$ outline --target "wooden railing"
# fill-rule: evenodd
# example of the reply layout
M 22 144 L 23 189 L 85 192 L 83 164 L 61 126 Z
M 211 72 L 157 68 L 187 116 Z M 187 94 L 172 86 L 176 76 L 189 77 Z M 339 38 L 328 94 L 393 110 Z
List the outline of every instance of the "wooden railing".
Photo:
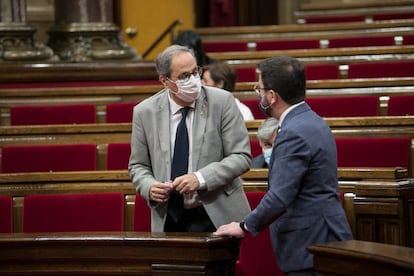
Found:
M 130 274 L 137 275 L 235 275 L 235 264 L 238 257 L 240 239 L 232 237 L 219 237 L 206 233 L 197 234 L 183 233 L 153 233 L 133 232 L 111 233 L 88 232 L 84 233 L 17 234 L 0 235 L 0 274 L 8 275 L 120 275 Z
M 322 275 L 393 275 L 398 276 L 407 275 L 414 275 L 414 249 L 406 247 L 358 240 L 349 240 L 351 241 L 336 242 L 312 245 L 308 248 L 314 255 L 314 263 L 316 271 Z

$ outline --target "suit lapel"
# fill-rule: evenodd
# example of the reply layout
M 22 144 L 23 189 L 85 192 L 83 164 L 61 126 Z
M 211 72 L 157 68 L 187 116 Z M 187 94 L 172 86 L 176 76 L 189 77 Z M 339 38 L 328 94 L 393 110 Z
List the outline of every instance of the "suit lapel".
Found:
M 206 125 L 208 113 L 208 104 L 206 96 L 205 90 L 206 89 L 202 88 L 200 96 L 196 103 L 194 112 L 193 129 L 192 133 L 193 137 L 193 141 L 197 141 L 197 143 L 193 142 L 192 163 L 192 167 L 195 172 L 198 168 L 198 163 L 204 142 L 204 136 Z
M 170 108 L 168 100 L 168 91 L 169 90 L 165 89 L 163 95 L 160 97 L 156 107 L 156 115 L 157 121 L 156 119 L 157 125 L 153 125 L 155 134 L 158 139 L 161 150 L 163 154 L 162 155 L 161 160 L 157 160 L 164 164 L 170 164 L 171 160 L 170 143 L 170 119 L 169 121 L 170 115 Z M 167 175 L 170 175 L 171 166 L 167 165 Z

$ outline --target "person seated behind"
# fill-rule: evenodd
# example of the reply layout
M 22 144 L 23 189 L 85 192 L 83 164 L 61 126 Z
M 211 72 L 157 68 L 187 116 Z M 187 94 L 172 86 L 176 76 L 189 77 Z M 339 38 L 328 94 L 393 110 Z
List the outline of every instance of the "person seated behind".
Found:
M 252 162 L 252 168 L 268 168 L 271 155 L 272 151 L 273 144 L 277 134 L 278 123 L 279 124 L 278 120 L 273 117 L 270 117 L 263 121 L 263 122 L 259 127 L 257 132 L 257 136 L 263 153 L 255 157 Z
M 185 46 L 193 50 L 195 57 L 196 57 L 197 65 L 202 67 L 211 63 L 215 61 L 206 55 L 203 44 L 201 38 L 198 34 L 193 31 L 189 30 L 185 31 L 183 31 L 178 34 L 178 36 L 174 39 L 173 44 L 178 45 Z
M 204 74 L 203 72 L 202 83 L 204 85 L 211 86 L 221 88 L 233 93 L 237 79 L 237 74 L 235 70 L 225 62 L 221 62 L 217 61 L 208 65 L 203 68 Z M 244 104 L 240 102 L 240 100 L 235 97 L 236 102 L 239 109 L 242 115 L 244 120 L 254 120 L 254 117 L 249 107 Z

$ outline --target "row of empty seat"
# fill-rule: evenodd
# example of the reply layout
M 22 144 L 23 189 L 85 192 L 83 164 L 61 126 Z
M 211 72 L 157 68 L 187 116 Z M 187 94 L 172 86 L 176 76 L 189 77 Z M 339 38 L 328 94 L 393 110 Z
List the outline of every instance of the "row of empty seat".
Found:
M 309 38 L 307 39 L 280 39 L 256 41 L 207 41 L 203 43 L 204 48 L 207 53 L 219 52 L 248 51 L 288 50 L 303 49 L 316 49 L 335 48 L 358 47 L 383 46 L 414 45 L 414 34 L 407 34 L 405 35 L 385 35 L 369 36 L 347 37 L 343 37 L 324 39 Z
M 36 125 L 59 124 L 73 124 L 96 123 L 97 112 L 95 104 L 75 104 L 71 105 L 44 105 L 12 106 L 10 109 L 10 125 Z M 323 117 L 340 117 L 363 116 L 380 116 L 380 98 L 376 96 L 336 96 L 334 97 L 310 97 L 305 100 L 312 108 L 316 112 Z M 132 122 L 133 107 L 139 103 L 136 102 L 121 102 L 117 103 L 106 104 L 105 123 L 127 123 Z M 414 115 L 414 95 L 406 95 L 402 96 L 390 96 L 387 102 L 386 116 L 399 116 Z M 265 116 L 258 107 L 258 99 L 242 99 L 241 101 L 250 108 L 255 119 L 263 119 Z
M 96 170 L 96 144 L 69 144 L 67 145 L 43 145 L 21 146 L 6 146 L 1 149 L 1 173 L 34 172 L 65 171 L 87 171 Z M 411 139 L 408 137 L 386 137 L 370 138 L 366 137 L 356 138 L 336 138 L 338 154 L 338 167 L 402 167 L 409 168 L 410 161 Z M 123 170 L 127 168 L 130 152 L 130 143 L 114 143 L 107 146 L 106 163 L 106 170 Z M 250 144 L 253 157 L 261 154 L 261 148 L 257 139 L 251 139 Z

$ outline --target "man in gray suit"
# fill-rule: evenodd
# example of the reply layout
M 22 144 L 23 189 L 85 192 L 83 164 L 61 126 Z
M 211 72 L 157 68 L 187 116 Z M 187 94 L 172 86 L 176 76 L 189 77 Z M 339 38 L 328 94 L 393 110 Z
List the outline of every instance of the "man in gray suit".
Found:
M 263 61 L 258 65 L 259 73 L 259 81 L 255 89 L 259 96 L 260 104 L 263 111 L 278 119 L 280 127 L 273 146 L 269 169 L 269 189 L 258 206 L 240 222 L 234 222 L 220 227 L 214 234 L 242 236 L 246 233 L 250 233 L 255 236 L 269 225 L 272 246 L 280 269 L 288 275 L 316 275 L 313 266 L 313 255 L 307 251 L 307 247 L 311 244 L 352 239 L 352 234 L 339 198 L 337 174 L 337 160 L 335 139 L 328 125 L 304 102 L 306 91 L 306 82 L 304 66 L 296 59 L 289 57 L 273 57 Z
M 129 164 L 129 173 L 138 193 L 147 200 L 151 209 L 152 231 L 197 232 L 213 232 L 221 225 L 241 219 L 251 211 L 239 176 L 249 170 L 252 160 L 247 129 L 232 95 L 216 88 L 202 87 L 200 78 L 201 70 L 197 65 L 193 52 L 185 46 L 171 45 L 156 58 L 156 65 L 159 78 L 165 89 L 134 106 L 131 143 L 131 154 Z M 172 168 L 177 140 L 187 140 L 188 136 L 187 164 L 184 172 L 175 177 Z M 176 139 L 177 126 L 184 116 L 187 133 L 186 139 Z M 185 106 L 189 110 L 187 114 L 181 113 Z M 182 197 L 181 201 L 172 199 Z M 180 211 L 176 212 L 177 207 Z

